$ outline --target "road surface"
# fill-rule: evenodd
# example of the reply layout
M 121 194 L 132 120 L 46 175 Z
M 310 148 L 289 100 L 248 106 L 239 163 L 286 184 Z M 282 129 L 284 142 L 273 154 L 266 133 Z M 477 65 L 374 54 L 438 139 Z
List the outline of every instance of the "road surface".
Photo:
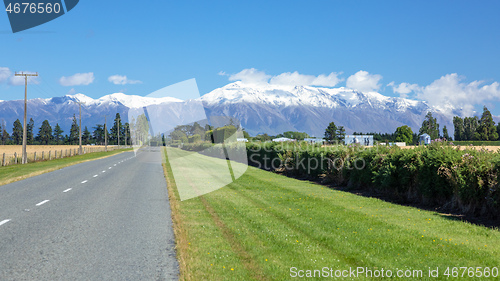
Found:
M 135 158 L 134 152 L 126 152 L 107 158 L 79 164 L 49 173 L 0 187 L 0 280 L 178 280 L 178 266 L 174 248 L 175 244 L 166 185 L 161 164 L 161 154 L 158 150 L 139 152 Z

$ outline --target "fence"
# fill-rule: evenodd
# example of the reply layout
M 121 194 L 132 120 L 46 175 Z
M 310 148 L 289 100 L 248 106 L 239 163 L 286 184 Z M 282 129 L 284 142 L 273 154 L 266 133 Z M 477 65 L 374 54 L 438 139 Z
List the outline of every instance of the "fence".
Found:
M 79 148 L 63 148 L 65 149 L 60 149 L 45 151 L 38 151 L 27 153 L 27 162 L 30 163 L 65 158 L 70 157 L 78 155 Z M 22 154 L 16 152 L 12 154 L 6 153 L 0 154 L 1 166 L 6 166 L 18 164 L 22 164 Z M 82 146 L 83 154 L 99 152 L 104 152 L 107 148 L 103 147 Z M 118 146 L 108 146 L 107 149 L 108 151 L 112 151 L 119 148 Z

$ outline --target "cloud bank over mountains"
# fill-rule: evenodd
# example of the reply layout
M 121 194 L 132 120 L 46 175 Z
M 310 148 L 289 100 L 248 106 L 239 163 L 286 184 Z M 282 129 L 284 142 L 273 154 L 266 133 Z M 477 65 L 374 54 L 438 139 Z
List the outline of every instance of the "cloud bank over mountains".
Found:
M 428 85 L 421 85 L 405 82 L 397 83 L 394 81 L 388 83 L 384 88 L 382 82 L 383 76 L 379 74 L 374 74 L 361 70 L 351 75 L 346 78 L 342 77 L 343 72 L 333 72 L 329 74 L 312 75 L 302 74 L 298 72 L 287 72 L 276 75 L 271 75 L 263 71 L 253 68 L 248 68 L 234 74 L 229 74 L 221 71 L 218 75 L 227 76 L 229 81 L 240 81 L 249 85 L 279 85 L 298 86 L 335 87 L 342 87 L 341 83 L 345 81 L 345 87 L 354 90 L 362 92 L 382 92 L 388 89 L 403 98 L 425 101 L 431 106 L 446 110 L 455 109 L 459 109 L 462 114 L 469 116 L 474 114 L 477 107 L 481 107 L 486 104 L 491 106 L 491 102 L 500 102 L 500 83 L 495 81 L 489 84 L 483 80 L 477 80 L 470 82 L 466 82 L 466 77 L 453 73 L 444 75 Z

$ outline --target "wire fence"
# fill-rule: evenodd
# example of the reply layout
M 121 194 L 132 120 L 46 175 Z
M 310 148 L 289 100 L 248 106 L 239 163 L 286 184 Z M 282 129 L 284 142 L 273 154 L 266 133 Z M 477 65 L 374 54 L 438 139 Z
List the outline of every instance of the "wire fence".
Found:
M 56 159 L 60 159 L 74 156 L 79 155 L 79 148 L 65 148 L 63 149 L 55 149 L 44 151 L 44 150 L 32 152 L 27 152 L 27 162 L 30 163 L 43 161 L 47 161 Z M 6 153 L 0 154 L 1 166 L 7 166 L 14 165 L 22 163 L 22 154 L 15 152 L 13 153 Z M 102 152 L 106 151 L 106 147 L 101 147 L 83 146 L 82 149 L 83 154 L 93 153 L 98 152 Z M 123 147 L 112 145 L 107 146 L 107 151 L 112 151 Z

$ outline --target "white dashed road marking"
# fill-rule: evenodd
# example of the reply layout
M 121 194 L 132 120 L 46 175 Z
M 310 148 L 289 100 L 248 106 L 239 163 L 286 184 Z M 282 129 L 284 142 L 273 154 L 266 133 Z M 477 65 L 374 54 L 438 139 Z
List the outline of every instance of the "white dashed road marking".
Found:
M 81 182 L 83 184 L 89 181 L 85 180 Z
M 10 221 L 10 219 L 5 219 L 7 220 L 4 220 L 0 222 L 0 226 Z
M 36 205 L 36 206 L 40 206 L 50 201 L 51 200 L 45 200 L 41 202 L 37 204 Z
M 63 191 L 64 193 L 68 192 L 72 190 L 72 188 L 69 188 Z
M 96 178 L 94 177 L 98 177 L 98 175 L 94 175 L 93 177 Z

